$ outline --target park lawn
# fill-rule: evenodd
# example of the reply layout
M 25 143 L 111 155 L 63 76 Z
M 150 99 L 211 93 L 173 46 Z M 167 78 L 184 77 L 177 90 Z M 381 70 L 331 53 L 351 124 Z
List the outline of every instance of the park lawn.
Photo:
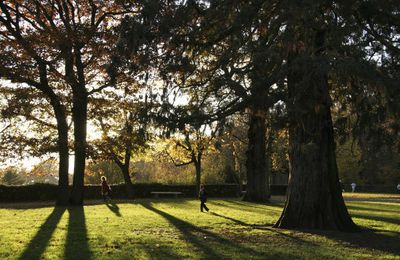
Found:
M 305 230 L 299 231 L 275 229 L 271 227 L 280 216 L 283 204 L 282 198 L 273 198 L 271 204 L 253 204 L 234 199 L 211 199 L 208 204 L 212 212 L 200 214 L 198 201 L 190 199 L 142 199 L 132 202 L 119 202 L 112 204 L 95 203 L 83 207 L 55 208 L 42 203 L 22 204 L 0 204 L 0 259 L 37 259 L 41 257 L 45 259 L 57 259 L 61 258 L 74 259 L 174 259 L 178 258 L 211 259 L 322 259 L 326 258 L 339 259 L 400 259 L 400 201 L 390 202 L 363 200 L 360 195 L 357 200 L 346 202 L 355 222 L 366 230 L 358 233 L 348 233 L 329 231 L 319 231 Z
M 376 200 L 399 200 L 400 203 L 400 193 L 398 194 L 384 194 L 368 193 L 364 193 L 354 192 L 356 193 L 348 192 L 344 192 L 343 195 L 345 199 L 360 199 L 369 200 L 367 199 Z

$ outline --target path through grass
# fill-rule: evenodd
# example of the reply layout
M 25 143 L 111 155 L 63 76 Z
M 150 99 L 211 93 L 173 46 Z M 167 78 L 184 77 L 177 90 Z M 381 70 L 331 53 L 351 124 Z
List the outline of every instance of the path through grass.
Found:
M 57 259 L 61 258 L 74 259 L 169 259 L 185 258 L 206 259 L 320 259 L 328 258 L 337 259 L 400 259 L 400 196 L 393 195 L 395 200 L 388 202 L 365 200 L 360 195 L 357 200 L 350 200 L 346 202 L 355 222 L 367 230 L 360 233 L 345 233 L 329 231 L 322 232 L 282 230 L 271 228 L 281 213 L 283 203 L 281 198 L 273 198 L 272 203 L 265 205 L 248 203 L 233 199 L 213 199 L 209 201 L 210 213 L 199 213 L 199 201 L 188 199 L 162 199 L 154 200 L 146 199 L 133 202 L 119 202 L 115 204 L 98 204 L 69 208 L 56 208 L 42 204 L 0 204 L 0 259 Z

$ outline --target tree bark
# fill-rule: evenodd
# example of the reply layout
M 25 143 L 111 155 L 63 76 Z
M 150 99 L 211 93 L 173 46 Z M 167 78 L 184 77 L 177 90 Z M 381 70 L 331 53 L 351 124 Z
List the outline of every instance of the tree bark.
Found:
M 289 127 L 290 163 L 290 172 L 287 198 L 283 212 L 275 227 L 286 228 L 329 229 L 333 230 L 352 231 L 357 230 L 357 226 L 353 222 L 347 211 L 339 182 L 335 151 L 334 135 L 330 109 L 331 102 L 328 90 L 327 74 L 322 69 L 325 65 L 313 58 L 303 56 L 299 58 L 298 53 L 291 53 L 288 60 L 289 64 L 288 85 L 289 99 L 288 106 L 290 123 Z
M 123 174 L 125 184 L 127 195 L 129 199 L 133 199 L 134 197 L 133 189 L 133 185 L 130 177 L 129 168 L 129 163 L 127 164 L 125 163 L 121 169 Z
M 86 147 L 87 125 L 87 110 L 88 100 L 86 91 L 84 87 L 73 90 L 73 112 L 72 110 L 74 125 L 74 147 L 75 151 L 74 168 L 73 184 L 70 199 L 70 203 L 73 205 L 83 205 L 84 187 L 84 179 L 86 156 Z
M 57 145 L 58 143 L 59 163 L 59 176 L 57 196 L 56 205 L 62 206 L 63 205 L 68 205 L 69 201 L 69 190 L 68 192 L 69 182 L 68 174 L 69 166 L 69 160 L 68 137 L 68 125 L 66 119 L 65 111 L 63 106 L 57 102 L 51 102 L 55 112 L 57 122 L 58 140 Z
M 265 137 L 266 133 L 265 120 L 265 112 L 261 109 L 257 110 L 251 110 L 250 116 L 248 134 L 248 149 L 246 153 L 246 166 L 247 178 L 246 193 L 243 199 L 246 201 L 255 202 L 267 202 L 270 196 L 269 185 L 269 181 L 267 169 L 266 152 L 266 142 Z
M 60 99 L 50 87 L 48 81 L 47 66 L 43 62 L 39 62 L 38 65 L 40 80 L 40 85 L 36 86 L 36 88 L 43 92 L 49 99 L 52 107 L 54 111 L 57 123 L 57 128 L 58 138 L 57 142 L 59 157 L 59 180 L 57 194 L 56 205 L 68 205 L 69 193 L 68 194 L 69 182 L 68 174 L 69 166 L 69 159 L 68 136 L 68 126 L 66 118 L 66 110 Z

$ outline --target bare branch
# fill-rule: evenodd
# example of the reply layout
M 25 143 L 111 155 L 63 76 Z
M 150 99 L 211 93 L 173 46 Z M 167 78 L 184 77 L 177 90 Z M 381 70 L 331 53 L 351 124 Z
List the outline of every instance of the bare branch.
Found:
M 88 91 L 87 95 L 91 95 L 95 93 L 99 92 L 104 89 L 113 85 L 111 83 L 107 83 L 97 88 L 91 89 L 93 90 Z
M 46 126 L 53 129 L 57 129 L 57 126 L 40 119 L 30 114 L 26 115 L 25 114 L 26 119 L 31 120 L 37 122 L 42 125 Z
M 167 150 L 166 152 L 165 150 L 165 152 L 171 160 L 176 167 L 179 167 L 191 164 L 194 162 L 193 159 L 187 162 L 177 163 L 174 159 Z

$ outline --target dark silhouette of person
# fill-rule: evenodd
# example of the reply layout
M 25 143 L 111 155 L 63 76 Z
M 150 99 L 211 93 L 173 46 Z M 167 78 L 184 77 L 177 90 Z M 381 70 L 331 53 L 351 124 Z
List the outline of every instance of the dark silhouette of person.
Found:
M 203 212 L 203 209 L 205 209 L 208 213 L 209 209 L 206 205 L 205 202 L 206 204 L 208 194 L 206 193 L 204 185 L 203 184 L 200 186 L 199 197 L 201 203 L 200 204 L 200 211 Z
M 101 178 L 101 191 L 103 198 L 104 201 L 110 201 L 111 199 L 110 195 L 111 191 L 111 189 L 106 180 L 106 178 L 107 177 L 103 176 Z
M 344 186 L 344 185 L 341 180 L 342 179 L 339 179 L 339 183 L 342 191 L 343 193 L 345 191 Z

